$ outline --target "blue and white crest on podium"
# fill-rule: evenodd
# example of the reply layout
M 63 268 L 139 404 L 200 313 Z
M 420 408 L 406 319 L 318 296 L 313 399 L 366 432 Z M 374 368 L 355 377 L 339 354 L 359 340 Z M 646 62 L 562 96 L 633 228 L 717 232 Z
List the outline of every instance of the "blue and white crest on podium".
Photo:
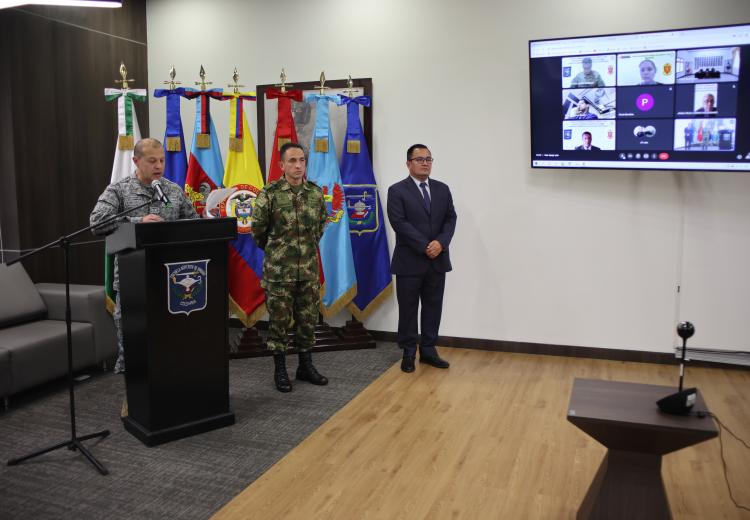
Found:
M 205 309 L 207 305 L 207 290 L 208 286 L 207 265 L 210 259 L 164 264 L 167 269 L 167 279 L 168 309 L 171 314 L 184 314 L 188 315 L 192 312 Z

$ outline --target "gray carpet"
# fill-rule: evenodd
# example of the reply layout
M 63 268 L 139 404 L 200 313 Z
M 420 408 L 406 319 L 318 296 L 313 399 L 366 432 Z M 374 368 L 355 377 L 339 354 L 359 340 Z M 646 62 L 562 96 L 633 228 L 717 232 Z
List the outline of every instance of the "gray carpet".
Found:
M 85 458 L 76 452 L 60 449 L 13 467 L 5 466 L 8 460 L 66 440 L 69 436 L 68 394 L 65 385 L 59 383 L 14 400 L 9 411 L 0 413 L 0 519 L 207 519 L 263 473 L 400 358 L 400 351 L 393 343 L 380 343 L 376 349 L 315 354 L 314 360 L 320 371 L 331 380 L 327 387 L 318 387 L 293 380 L 294 392 L 287 394 L 278 393 L 272 386 L 272 358 L 230 360 L 230 401 L 237 420 L 236 425 L 151 448 L 146 447 L 123 429 L 119 415 L 124 393 L 124 379 L 111 373 L 99 373 L 76 386 L 77 427 L 79 436 L 109 428 L 111 434 L 107 439 L 84 442 L 92 453 L 111 473 L 102 477 Z M 291 377 L 297 365 L 296 356 L 288 356 L 288 365 Z

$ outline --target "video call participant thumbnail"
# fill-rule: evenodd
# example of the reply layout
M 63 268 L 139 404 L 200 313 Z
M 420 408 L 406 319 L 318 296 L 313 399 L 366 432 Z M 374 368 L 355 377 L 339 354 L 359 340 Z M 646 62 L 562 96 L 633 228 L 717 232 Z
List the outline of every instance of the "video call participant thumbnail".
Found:
M 675 83 L 675 51 L 661 51 L 645 53 L 621 54 L 617 55 L 618 86 L 627 86 L 636 85 L 640 86 L 669 85 Z
M 599 88 L 609 86 L 615 86 L 616 68 L 616 55 L 603 55 L 599 56 L 567 57 L 562 58 L 562 88 Z
M 662 151 L 671 150 L 673 145 L 673 121 L 670 119 L 629 119 L 625 120 L 618 120 L 617 125 L 617 149 L 619 150 L 638 151 L 636 150 Z
M 674 133 L 674 149 L 679 151 L 704 152 L 714 152 L 731 151 L 735 150 L 736 126 L 736 119 L 732 118 L 720 119 L 711 119 L 702 118 L 698 119 L 676 119 Z
M 676 79 L 678 83 L 713 83 L 738 81 L 740 72 L 740 47 L 717 48 L 682 50 L 677 50 L 676 67 Z
M 617 110 L 617 114 L 618 118 L 651 118 L 660 117 L 671 118 L 674 114 L 674 86 L 666 86 L 647 86 L 623 87 L 618 89 Z
M 677 86 L 675 103 L 677 116 L 700 117 L 736 117 L 738 90 L 738 83 L 731 83 L 709 83 L 682 85 Z
M 563 119 L 614 119 L 616 114 L 616 88 L 593 88 L 589 89 L 575 89 L 562 91 L 562 107 Z
M 615 150 L 615 131 L 616 129 L 614 120 L 588 120 L 584 121 L 578 120 L 568 120 L 563 122 L 563 139 L 562 146 L 563 150 L 576 151 L 586 151 Z

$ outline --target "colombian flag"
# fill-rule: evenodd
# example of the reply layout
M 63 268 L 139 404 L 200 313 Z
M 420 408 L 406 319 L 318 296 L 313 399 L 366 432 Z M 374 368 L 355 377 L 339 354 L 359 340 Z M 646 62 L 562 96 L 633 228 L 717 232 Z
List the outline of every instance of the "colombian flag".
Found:
M 226 167 L 223 179 L 224 186 L 234 190 L 220 205 L 221 216 L 237 217 L 238 238 L 229 244 L 229 299 L 230 309 L 243 323 L 246 327 L 250 327 L 266 312 L 264 292 L 260 284 L 263 271 L 263 251 L 257 246 L 251 233 L 251 218 L 256 196 L 264 184 L 253 140 L 243 111 L 243 100 L 256 100 L 255 93 L 224 94 L 230 101 L 230 141 Z

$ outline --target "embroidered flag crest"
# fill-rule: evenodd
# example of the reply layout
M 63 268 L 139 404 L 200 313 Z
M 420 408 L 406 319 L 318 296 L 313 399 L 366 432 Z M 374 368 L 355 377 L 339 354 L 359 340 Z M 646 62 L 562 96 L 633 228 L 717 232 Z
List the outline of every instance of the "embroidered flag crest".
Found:
M 260 191 L 257 187 L 247 184 L 239 184 L 235 186 L 236 190 L 223 201 L 219 206 L 221 217 L 235 217 L 237 220 L 237 228 L 238 232 L 243 234 L 251 232 L 251 219 L 256 198 Z
M 349 218 L 350 233 L 358 234 L 367 233 L 373 233 L 379 229 L 380 217 L 378 210 L 379 206 L 377 198 L 377 186 L 369 184 L 363 184 L 359 185 L 345 185 L 346 207 Z

